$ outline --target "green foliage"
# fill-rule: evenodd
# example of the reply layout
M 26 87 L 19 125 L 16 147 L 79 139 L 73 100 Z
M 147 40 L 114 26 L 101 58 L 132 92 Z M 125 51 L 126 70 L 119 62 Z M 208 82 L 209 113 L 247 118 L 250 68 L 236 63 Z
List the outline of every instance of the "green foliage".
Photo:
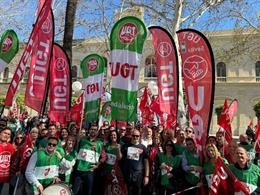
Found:
M 258 119 L 259 122 L 260 118 L 260 102 L 256 103 L 258 104 L 255 104 L 253 108 L 255 112 L 255 114 Z
M 222 108 L 224 106 L 219 106 L 215 108 L 215 112 L 218 118 L 219 118 L 220 114 L 221 114 Z

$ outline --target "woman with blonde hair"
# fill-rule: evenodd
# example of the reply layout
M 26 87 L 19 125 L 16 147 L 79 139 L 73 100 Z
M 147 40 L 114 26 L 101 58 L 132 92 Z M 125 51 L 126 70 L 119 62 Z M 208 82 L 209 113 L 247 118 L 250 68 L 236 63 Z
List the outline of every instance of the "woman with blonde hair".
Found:
M 212 144 L 207 144 L 205 148 L 205 162 L 203 168 L 203 169 L 207 182 L 209 188 L 211 184 L 212 175 L 213 177 L 215 167 L 218 157 L 222 158 L 220 153 L 217 148 L 216 145 Z M 227 163 L 228 164 L 226 160 L 224 159 L 223 159 L 225 163 Z

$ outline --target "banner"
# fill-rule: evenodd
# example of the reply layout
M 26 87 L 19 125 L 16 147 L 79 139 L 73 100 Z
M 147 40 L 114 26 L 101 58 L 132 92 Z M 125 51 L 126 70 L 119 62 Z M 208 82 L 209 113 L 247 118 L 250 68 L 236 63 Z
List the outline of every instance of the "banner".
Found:
M 256 153 L 259 153 L 260 151 L 260 122 L 258 122 L 258 123 L 255 127 L 256 130 L 255 139 L 256 140 L 254 148 Z
M 172 37 L 169 32 L 161 27 L 153 26 L 148 28 L 152 36 L 153 43 L 155 52 L 155 57 L 157 73 L 158 94 L 159 100 L 160 110 L 165 113 L 170 117 L 172 121 L 177 121 L 178 101 L 178 64 L 176 47 Z
M 209 130 L 212 113 L 213 104 L 214 96 L 215 78 L 214 61 L 213 53 L 210 45 L 208 41 L 205 36 L 201 33 L 195 30 L 191 29 L 184 29 L 177 32 L 180 48 L 180 52 L 182 60 L 182 64 L 183 76 L 184 83 L 188 106 L 188 111 L 190 114 L 197 144 L 197 148 L 201 161 L 203 158 L 203 148 L 205 145 Z
M 51 0 L 46 0 L 36 21 L 33 29 L 30 36 L 27 44 L 24 50 L 21 58 L 14 74 L 11 82 L 9 86 L 5 100 L 5 106 L 11 106 L 13 101 L 13 98 L 15 94 L 26 67 L 27 62 L 36 43 L 36 41 L 38 33 L 42 28 L 42 26 L 51 11 Z
M 229 109 L 227 101 L 227 99 L 225 99 L 219 119 L 218 124 L 224 132 L 224 136 L 228 144 L 229 143 L 231 142 L 233 138 L 232 137 L 231 122 L 229 113 Z
M 11 30 L 7 30 L 2 34 L 0 42 L 0 73 L 4 71 L 5 68 L 11 61 L 17 53 L 19 49 L 19 41 L 15 31 Z
M 49 69 L 51 58 L 51 54 L 53 45 L 54 35 L 54 23 L 52 9 L 48 15 L 36 37 L 35 44 L 32 53 L 30 65 L 30 71 L 27 84 L 25 96 L 25 104 L 29 107 L 37 111 L 38 113 L 43 114 L 48 90 L 47 86 L 49 81 L 48 75 L 49 73 Z
M 112 120 L 129 121 L 137 121 L 137 95 L 139 75 L 141 68 L 142 52 L 145 39 L 147 35 L 147 31 L 145 26 L 143 22 L 139 19 L 135 17 L 130 16 L 120 19 L 113 27 L 110 37 L 111 59 L 110 67 L 111 71 L 112 89 Z
M 67 125 L 67 117 L 70 111 L 71 97 L 71 77 L 70 62 L 68 57 L 66 53 L 62 48 L 61 46 L 55 43 L 53 46 L 52 57 L 50 67 L 50 75 L 49 98 L 49 102 L 50 106 L 48 114 L 51 122 L 60 122 L 60 124 Z
M 111 110 L 112 106 L 111 105 L 111 101 L 108 101 L 107 103 L 106 101 L 102 107 L 101 115 L 103 120 L 104 121 L 108 121 L 110 124 L 111 118 Z
M 237 112 L 238 106 L 238 101 L 239 100 L 235 99 L 230 103 L 228 111 L 228 114 L 231 122 L 233 119 L 233 118 Z
M 97 122 L 98 120 L 100 109 L 100 105 L 103 87 L 104 70 L 105 62 L 104 57 L 101 56 L 97 54 L 90 54 L 84 58 L 80 66 L 81 68 L 82 73 L 84 81 L 83 86 L 85 90 L 85 106 L 84 110 L 85 120 L 89 122 Z
M 84 92 L 82 92 L 80 96 L 78 98 L 75 104 L 71 107 L 70 114 L 70 120 L 75 122 L 76 124 L 76 125 L 80 126 L 83 119 L 84 97 Z
M 216 195 L 223 194 L 221 195 L 228 194 L 238 194 L 249 195 L 250 193 L 247 188 L 242 182 L 238 180 L 229 168 L 223 161 L 219 156 L 218 158 L 215 167 L 214 175 L 212 176 L 211 181 L 211 185 L 209 189 L 210 190 L 209 194 L 212 195 Z

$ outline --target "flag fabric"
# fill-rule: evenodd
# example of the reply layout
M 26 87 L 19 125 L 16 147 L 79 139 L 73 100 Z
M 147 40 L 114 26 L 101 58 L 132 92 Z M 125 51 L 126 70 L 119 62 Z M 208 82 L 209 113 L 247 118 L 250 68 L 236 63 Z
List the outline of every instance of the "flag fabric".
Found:
M 188 107 L 188 112 L 189 112 L 194 130 L 198 153 L 201 161 L 202 161 L 203 157 L 203 148 L 205 145 L 209 130 L 212 113 L 213 103 L 214 99 L 215 81 L 214 58 L 212 50 L 209 42 L 205 36 L 201 33 L 195 30 L 191 29 L 184 29 L 177 32 L 180 48 L 179 50 L 181 55 L 182 63 L 182 69 L 184 85 L 187 99 Z
M 52 57 L 50 66 L 50 70 L 49 103 L 50 105 L 48 115 L 51 122 L 59 122 L 60 124 L 67 125 L 68 121 L 67 122 L 67 117 L 70 111 L 71 99 L 71 77 L 70 62 L 68 57 L 66 53 L 61 46 L 55 43 L 53 46 Z
M 149 102 L 150 96 L 149 98 L 147 87 L 145 87 L 140 103 L 139 108 L 141 112 L 142 124 L 143 126 L 152 125 L 153 125 L 154 119 L 154 113 L 151 109 Z
M 147 31 L 145 26 L 143 22 L 139 19 L 133 16 L 129 16 L 123 18 L 116 22 L 112 29 L 110 37 L 111 59 L 110 68 L 111 72 L 112 88 L 112 95 L 111 99 L 112 103 L 112 120 L 129 121 L 137 121 L 137 95 L 139 74 L 141 69 L 142 52 L 144 43 L 147 35 Z
M 230 103 L 229 107 L 228 112 L 230 120 L 231 122 L 233 119 L 233 118 L 237 112 L 238 106 L 238 101 L 239 100 L 235 99 Z
M 219 119 L 218 124 L 224 132 L 224 136 L 228 144 L 229 143 L 232 141 L 232 133 L 230 120 L 229 109 L 227 99 L 225 99 L 222 109 Z
M 150 107 L 153 112 L 157 115 L 158 118 L 159 116 L 159 124 L 164 126 L 165 121 L 164 119 L 164 115 L 163 117 L 164 113 L 160 110 L 159 99 L 159 97 L 157 96 L 153 96 L 151 102 Z
M 46 0 L 35 23 L 34 27 L 32 31 L 27 44 L 24 50 L 18 65 L 15 72 L 14 73 L 13 77 L 8 89 L 5 100 L 5 106 L 11 106 L 13 101 L 14 96 L 16 92 L 20 81 L 23 75 L 27 62 L 36 43 L 36 41 L 38 33 L 42 28 L 42 26 L 51 11 L 51 0 Z
M 101 115 L 103 119 L 103 121 L 108 121 L 110 124 L 111 120 L 111 110 L 112 108 L 111 101 L 107 101 L 109 102 L 105 102 L 102 107 Z
M 245 195 L 249 195 L 250 193 L 247 187 L 242 182 L 237 179 L 230 169 L 223 161 L 219 156 L 218 158 L 215 167 L 214 175 L 212 176 L 211 181 L 211 185 L 209 189 L 210 190 L 209 193 L 210 195 L 229 194 L 235 194 L 241 192 Z
M 258 153 L 260 152 L 260 122 L 258 122 L 258 125 L 257 123 L 255 130 L 256 128 L 255 141 L 256 139 L 254 150 L 255 148 L 255 152 Z
M 84 101 L 84 92 L 82 92 L 80 96 L 78 98 L 74 105 L 71 107 L 70 114 L 70 121 L 72 121 L 76 123 L 76 125 L 80 126 L 82 121 L 83 121 L 83 117 Z
M 2 34 L 0 42 L 0 73 L 4 71 L 5 67 L 7 66 L 17 53 L 19 49 L 19 40 L 14 30 L 7 30 Z
M 153 43 L 155 52 L 155 56 L 157 77 L 158 91 L 158 95 L 160 110 L 168 115 L 171 120 L 170 124 L 174 124 L 171 122 L 177 121 L 178 101 L 178 91 L 179 93 L 178 86 L 178 64 L 176 47 L 173 39 L 169 32 L 163 28 L 158 26 L 153 26 L 148 28 L 152 36 Z
M 86 121 L 91 122 L 97 122 L 99 117 L 100 110 L 100 106 L 102 94 L 103 86 L 104 71 L 105 63 L 104 57 L 97 54 L 90 54 L 84 58 L 80 66 L 81 68 L 82 73 L 84 81 L 83 86 L 85 90 L 84 97 L 85 102 L 84 111 L 84 117 Z
M 52 50 L 54 38 L 54 20 L 52 10 L 51 10 L 48 15 L 36 37 L 35 42 L 32 53 L 30 65 L 29 77 L 26 88 L 25 99 L 25 104 L 29 107 L 37 111 L 38 113 L 43 114 L 45 106 L 47 96 L 49 80 L 49 70 Z

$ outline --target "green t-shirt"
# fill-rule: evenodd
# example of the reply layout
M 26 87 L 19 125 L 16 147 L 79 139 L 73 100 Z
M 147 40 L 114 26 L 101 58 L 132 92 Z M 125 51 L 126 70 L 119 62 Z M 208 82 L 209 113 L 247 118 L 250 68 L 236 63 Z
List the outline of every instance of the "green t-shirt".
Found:
M 109 173 L 112 169 L 116 162 L 117 158 L 117 150 L 110 145 L 106 145 L 105 147 L 105 151 L 107 155 L 107 158 L 104 165 L 104 169 L 105 173 Z
M 91 141 L 86 138 L 82 138 L 80 141 L 79 151 L 77 157 L 77 170 L 82 171 L 91 171 L 92 166 L 97 164 L 99 162 L 99 158 L 102 150 L 103 144 L 103 142 L 99 140 L 93 141 Z
M 182 155 L 183 153 L 186 149 L 184 145 L 179 143 L 175 143 L 174 146 L 175 146 L 175 150 L 177 155 Z
M 250 194 L 251 193 L 258 187 L 260 187 L 260 168 L 256 165 L 252 164 L 248 165 L 250 166 L 249 169 L 245 170 L 241 170 L 236 168 L 232 163 L 229 167 L 238 179 L 246 184 L 250 190 Z
M 157 156 L 159 157 L 160 165 L 164 167 L 166 167 L 161 169 L 161 185 L 166 186 L 168 186 L 167 187 L 171 185 L 167 176 L 168 172 L 169 173 L 180 166 L 181 160 L 182 159 L 178 156 L 167 156 L 166 154 L 162 153 L 161 153 Z

